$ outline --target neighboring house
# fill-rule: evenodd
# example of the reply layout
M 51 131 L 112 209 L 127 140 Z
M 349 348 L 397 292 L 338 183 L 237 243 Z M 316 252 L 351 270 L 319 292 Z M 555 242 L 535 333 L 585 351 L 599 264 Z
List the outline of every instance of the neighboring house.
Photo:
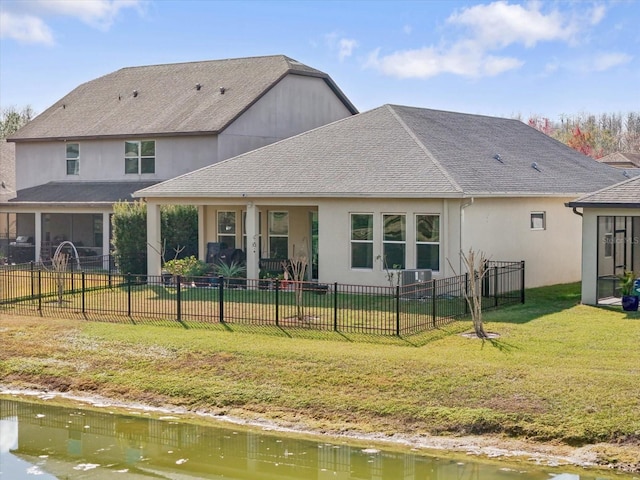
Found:
M 607 155 L 596 160 L 602 163 L 619 168 L 628 169 L 633 169 L 640 168 L 640 153 L 628 153 L 616 152 Z
M 6 202 L 15 196 L 15 148 L 14 144 L 6 142 L 4 139 L 0 139 L 0 203 Z M 15 237 L 15 215 L 7 213 L 0 213 L 0 260 L 4 259 L 8 256 L 9 244 L 10 240 Z
M 567 203 L 575 211 L 579 208 L 583 209 L 582 216 L 582 303 L 593 305 L 600 303 L 611 303 L 613 299 L 620 296 L 617 291 L 618 279 L 625 271 L 633 271 L 640 278 L 640 175 L 620 183 L 583 196 Z
M 311 259 L 313 276 L 320 281 L 373 285 L 388 285 L 385 264 L 390 269 L 430 269 L 436 278 L 461 273 L 460 251 L 481 250 L 494 260 L 526 260 L 527 287 L 576 281 L 580 278 L 580 219 L 563 205 L 582 193 L 590 192 L 625 179 L 622 171 L 597 162 L 517 120 L 399 106 L 385 105 L 370 111 L 356 115 L 136 192 L 135 196 L 148 201 L 148 273 L 160 274 L 161 260 L 157 254 L 160 238 L 159 208 L 161 204 L 186 203 L 199 205 L 200 257 L 205 260 L 208 242 L 224 243 L 245 249 L 248 277 L 258 278 L 259 258 L 287 258 L 305 254 Z
M 17 236 L 33 239 L 34 246 L 15 250 L 21 260 L 46 258 L 61 241 L 72 240 L 84 255 L 101 255 L 109 253 L 110 217 L 114 201 L 131 200 L 131 194 L 137 190 L 356 113 L 356 109 L 327 74 L 282 55 L 125 68 L 80 85 L 9 138 L 15 144 L 17 197 L 0 203 L 0 213 L 15 213 L 17 217 Z

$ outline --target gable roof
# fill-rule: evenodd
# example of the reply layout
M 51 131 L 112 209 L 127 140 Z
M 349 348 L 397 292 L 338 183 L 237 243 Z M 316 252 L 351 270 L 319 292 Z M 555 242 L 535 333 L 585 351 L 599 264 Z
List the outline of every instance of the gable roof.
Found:
M 613 208 L 640 208 L 640 175 L 635 177 L 586 195 L 566 204 L 567 206 L 572 207 Z
M 136 193 L 135 196 L 158 197 L 185 196 L 199 197 L 224 196 L 324 196 L 343 197 L 364 196 L 417 198 L 422 197 L 501 196 L 532 196 L 539 195 L 574 196 L 602 188 L 624 178 L 620 170 L 597 162 L 517 120 L 390 105 L 384 106 L 355 115 L 167 181 Z
M 19 204 L 24 205 L 41 205 L 46 202 L 49 206 L 57 205 L 71 206 L 108 206 L 119 201 L 131 201 L 133 192 L 150 186 L 158 182 L 148 181 L 130 181 L 126 182 L 53 182 L 19 190 L 16 197 L 8 201 L 9 205 Z
M 322 78 L 348 109 L 353 113 L 357 113 L 356 109 L 328 75 L 283 55 L 158 65 L 125 68 L 80 85 L 10 137 L 10 141 L 25 141 L 117 137 L 133 137 L 219 133 L 223 130 L 288 74 Z
M 629 167 L 634 168 L 640 168 L 640 153 L 636 153 L 614 152 L 598 159 L 599 162 L 605 163 L 613 166 L 617 166 L 621 168 Z

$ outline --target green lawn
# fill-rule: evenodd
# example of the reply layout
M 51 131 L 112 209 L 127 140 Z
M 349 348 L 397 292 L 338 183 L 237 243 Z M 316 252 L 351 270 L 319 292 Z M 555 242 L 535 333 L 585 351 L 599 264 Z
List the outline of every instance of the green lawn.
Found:
M 573 445 L 600 442 L 619 442 L 640 449 L 640 314 L 579 305 L 579 285 L 571 284 L 528 290 L 526 303 L 485 314 L 485 329 L 500 336 L 489 343 L 459 335 L 472 329 L 470 321 L 459 321 L 440 329 L 406 338 L 347 335 L 323 331 L 235 325 L 221 325 L 205 330 L 170 325 L 105 323 L 80 320 L 23 317 L 4 314 L 0 317 L 0 376 L 3 386 L 34 387 L 102 394 L 110 397 L 269 419 L 323 431 L 343 431 L 444 434 L 498 434 L 538 441 L 558 441 Z

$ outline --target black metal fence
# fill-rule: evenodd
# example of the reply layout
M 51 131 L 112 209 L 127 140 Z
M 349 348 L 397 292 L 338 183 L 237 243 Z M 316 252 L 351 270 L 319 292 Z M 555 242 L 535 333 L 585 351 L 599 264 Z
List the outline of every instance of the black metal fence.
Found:
M 470 280 L 468 275 L 438 279 L 407 285 L 383 286 L 366 286 L 334 283 L 298 282 L 280 280 L 213 277 L 183 277 L 138 275 L 113 273 L 109 268 L 70 267 L 62 273 L 42 264 L 0 267 L 0 312 L 49 316 L 64 316 L 79 315 L 88 319 L 114 321 L 140 321 L 158 319 L 187 324 L 216 324 L 274 325 L 284 328 L 306 328 L 341 332 L 400 336 L 415 334 L 444 325 L 469 313 L 465 296 Z M 489 309 L 524 302 L 524 262 L 487 262 L 487 273 L 481 281 L 483 309 Z

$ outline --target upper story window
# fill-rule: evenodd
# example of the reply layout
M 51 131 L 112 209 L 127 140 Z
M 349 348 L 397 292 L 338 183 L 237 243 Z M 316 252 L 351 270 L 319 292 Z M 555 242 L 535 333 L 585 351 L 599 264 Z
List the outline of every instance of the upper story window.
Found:
M 416 217 L 416 268 L 421 269 L 430 269 L 439 272 L 440 232 L 440 219 L 439 215 L 417 214 Z
M 357 213 L 351 214 L 351 233 L 350 237 L 351 249 L 351 268 L 360 268 L 373 269 L 373 214 Z
M 406 219 L 405 215 L 399 214 L 385 214 L 383 217 L 384 232 L 383 233 L 383 243 L 384 269 L 404 269 L 406 258 Z
M 79 143 L 66 143 L 66 175 L 79 175 L 79 163 L 80 159 L 79 150 Z
M 155 174 L 155 141 L 125 141 L 125 174 Z

